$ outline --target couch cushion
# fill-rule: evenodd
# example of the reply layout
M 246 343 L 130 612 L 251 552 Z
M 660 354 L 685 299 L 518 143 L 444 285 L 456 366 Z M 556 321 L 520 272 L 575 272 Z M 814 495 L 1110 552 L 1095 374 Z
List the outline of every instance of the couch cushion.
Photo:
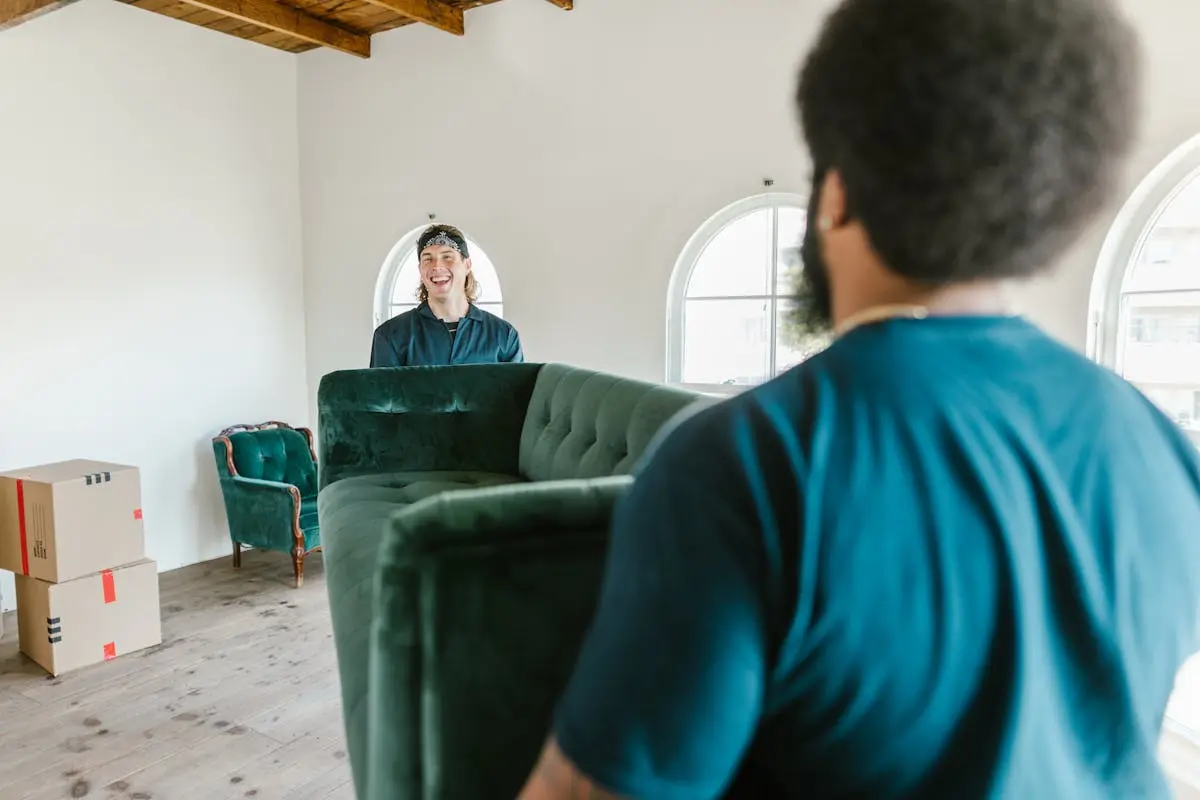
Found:
M 417 500 L 448 490 L 493 486 L 521 482 L 517 476 L 493 473 L 440 471 L 436 472 L 397 472 L 347 478 L 334 482 L 320 491 L 318 501 L 327 588 L 330 599 L 342 692 L 343 708 L 349 752 L 366 753 L 368 662 L 375 570 L 386 525 L 391 516 Z M 365 785 L 366 758 L 359 758 L 353 762 L 356 784 Z
M 599 373 L 558 364 L 547 364 L 539 373 L 528 408 L 521 438 L 519 460 L 521 475 L 534 481 L 596 477 L 629 473 L 658 431 L 676 414 L 693 403 L 706 401 L 703 395 L 673 387 Z

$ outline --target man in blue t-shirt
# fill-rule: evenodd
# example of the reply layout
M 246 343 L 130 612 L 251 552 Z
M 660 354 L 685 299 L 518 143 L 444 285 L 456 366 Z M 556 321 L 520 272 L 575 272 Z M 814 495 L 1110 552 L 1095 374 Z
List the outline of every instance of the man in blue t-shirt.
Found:
M 426 366 L 456 364 L 524 362 L 524 355 L 519 335 L 512 324 L 474 305 L 478 289 L 473 273 L 468 244 L 461 231 L 450 225 L 437 224 L 427 227 L 419 237 L 417 247 L 421 283 L 417 291 L 418 306 L 383 323 L 374 332 L 370 357 L 370 367 Z
M 1192 443 L 1135 388 L 1047 336 L 1005 303 L 1005 285 L 1042 272 L 1110 199 L 1137 117 L 1138 43 L 1109 0 L 844 0 L 827 21 L 800 74 L 796 99 L 803 133 L 816 166 L 795 323 L 836 335 L 829 349 L 767 384 L 679 420 L 657 443 L 615 516 L 608 567 L 597 613 L 523 799 L 623 797 L 700 800 L 721 797 L 1015 798 L 1168 798 L 1154 751 L 1177 668 L 1200 647 L 1200 460 Z

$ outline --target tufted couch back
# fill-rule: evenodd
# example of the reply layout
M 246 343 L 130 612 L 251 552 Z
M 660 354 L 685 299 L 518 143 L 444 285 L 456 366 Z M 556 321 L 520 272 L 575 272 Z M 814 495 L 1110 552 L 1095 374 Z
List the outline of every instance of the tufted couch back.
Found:
M 682 409 L 697 402 L 697 394 L 688 391 L 557 364 L 546 364 L 539 372 L 528 407 L 520 441 L 519 468 L 522 476 L 531 481 L 591 478 L 630 473 L 658 431 Z
M 333 372 L 323 377 L 318 395 L 320 474 L 321 487 L 348 477 L 395 472 L 420 472 L 467 470 L 515 475 L 518 468 L 518 446 L 529 399 L 542 366 L 535 363 L 358 369 Z
M 247 478 L 288 483 L 297 487 L 304 498 L 315 495 L 317 488 L 317 472 L 307 440 L 303 434 L 296 430 L 284 428 L 236 432 L 229 436 L 232 452 L 232 459 L 238 474 Z
M 363 369 L 333 372 L 323 378 L 319 395 L 320 486 L 325 487 L 344 478 L 392 473 L 471 471 L 517 476 L 529 481 L 580 479 L 629 474 L 657 432 L 683 408 L 709 400 L 691 391 L 559 364 L 522 363 Z

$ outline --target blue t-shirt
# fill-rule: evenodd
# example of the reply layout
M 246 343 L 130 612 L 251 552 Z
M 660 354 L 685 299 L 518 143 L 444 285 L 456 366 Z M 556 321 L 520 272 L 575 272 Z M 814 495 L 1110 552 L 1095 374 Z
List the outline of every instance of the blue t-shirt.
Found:
M 465 315 L 456 323 L 449 324 L 437 318 L 426 302 L 381 324 L 373 335 L 370 359 L 370 367 L 432 366 L 456 364 L 524 362 L 524 354 L 518 333 L 512 324 L 472 304 Z
M 887 321 L 855 329 L 814 358 L 759 388 L 686 416 L 660 439 L 615 516 L 608 568 L 596 617 L 555 718 L 555 735 L 564 754 L 597 783 L 628 797 L 699 800 L 721 797 L 1021 798 L 1168 798 L 1155 754 L 1164 709 L 1178 667 L 1200 647 L 1200 462 L 1188 439 L 1136 389 L 1016 317 L 949 317 Z

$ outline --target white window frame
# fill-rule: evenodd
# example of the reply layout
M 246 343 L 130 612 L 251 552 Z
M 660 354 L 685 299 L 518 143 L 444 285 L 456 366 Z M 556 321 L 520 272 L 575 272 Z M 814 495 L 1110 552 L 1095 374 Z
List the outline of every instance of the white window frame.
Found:
M 397 281 L 407 258 L 414 250 L 421 235 L 429 224 L 416 227 L 400 238 L 388 253 L 378 275 L 375 292 L 374 315 L 374 326 L 377 327 L 390 318 Z M 463 231 L 471 251 L 477 248 L 486 253 L 488 251 L 475 238 Z M 503 302 L 503 291 L 499 284 L 499 275 L 497 269 L 497 286 Z M 492 305 L 496 301 L 490 301 L 482 306 Z M 415 296 L 413 300 L 414 306 L 416 302 Z
M 1123 375 L 1123 331 L 1127 323 L 1123 313 L 1123 289 L 1135 266 L 1135 262 L 1160 217 L 1171 203 L 1200 172 L 1200 134 L 1188 140 L 1172 152 L 1141 181 L 1120 210 L 1106 237 L 1098 259 L 1090 296 L 1086 352 L 1091 359 Z M 1163 736 L 1200 758 L 1200 731 L 1193 730 L 1169 713 L 1164 713 L 1162 722 Z
M 707 245 L 730 224 L 742 217 L 760 210 L 787 207 L 797 208 L 807 214 L 807 199 L 798 194 L 785 192 L 769 192 L 750 196 L 730 204 L 707 219 L 691 236 L 675 262 L 669 282 L 666 321 L 667 358 L 666 363 L 666 382 L 709 393 L 720 395 L 732 395 L 753 387 L 742 385 L 684 383 L 682 379 L 687 291 L 693 272 Z M 770 334 L 770 364 L 773 375 L 776 362 L 778 307 L 779 294 L 767 295 L 745 295 L 722 297 L 705 297 L 706 300 L 769 300 L 771 305 Z M 778 259 L 774 259 L 768 285 L 777 292 L 778 280 Z M 772 253 L 778 253 L 778 214 L 772 221 Z
M 1086 351 L 1088 357 L 1123 375 L 1123 351 L 1121 334 L 1126 324 L 1122 310 L 1123 290 L 1134 266 L 1134 259 L 1140 252 L 1159 218 L 1192 178 L 1200 175 L 1200 134 L 1188 140 L 1165 158 L 1141 181 L 1117 214 L 1102 246 L 1092 284 L 1089 305 Z

